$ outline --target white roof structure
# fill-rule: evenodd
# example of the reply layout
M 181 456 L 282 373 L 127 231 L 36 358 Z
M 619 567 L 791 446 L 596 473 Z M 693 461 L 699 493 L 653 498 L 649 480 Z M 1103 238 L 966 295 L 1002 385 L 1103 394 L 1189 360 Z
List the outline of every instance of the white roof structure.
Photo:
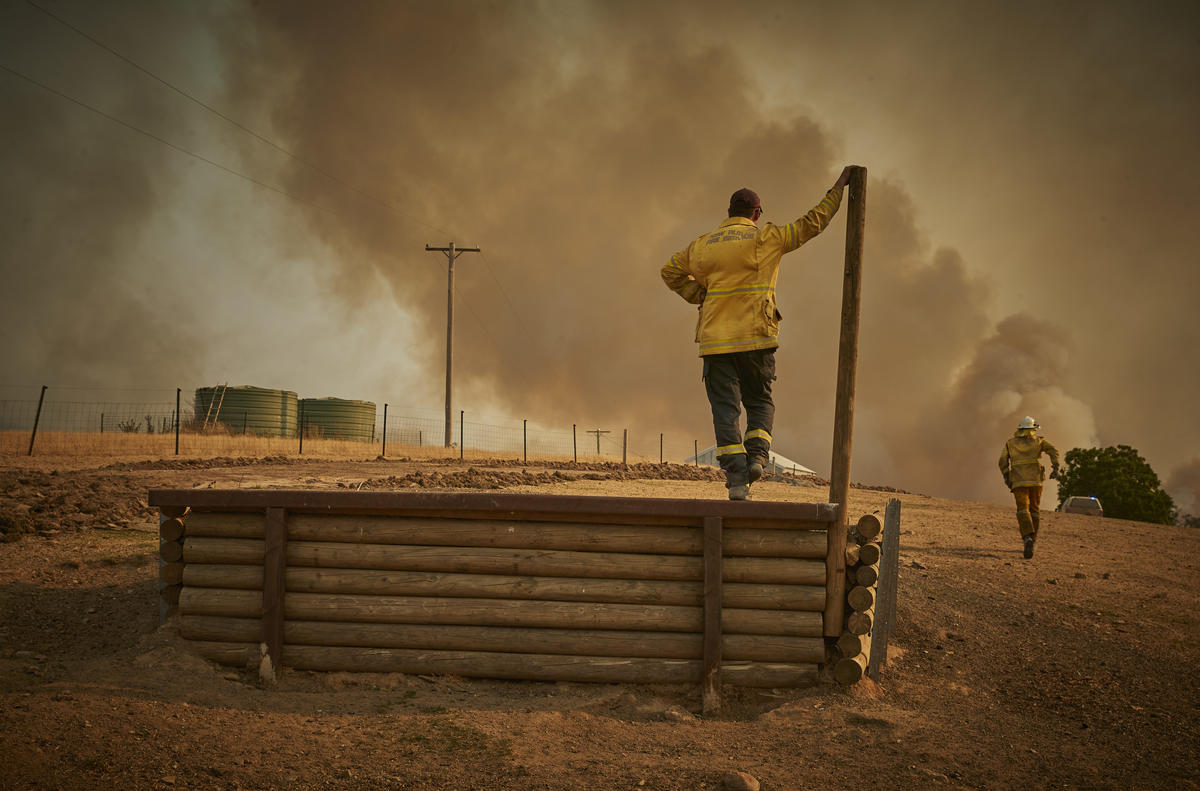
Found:
M 814 471 L 774 451 L 769 451 L 769 458 L 771 468 L 763 470 L 765 474 L 782 474 L 789 473 L 795 476 L 808 475 L 816 476 Z M 684 463 L 719 467 L 719 463 L 716 458 L 716 444 L 685 460 Z

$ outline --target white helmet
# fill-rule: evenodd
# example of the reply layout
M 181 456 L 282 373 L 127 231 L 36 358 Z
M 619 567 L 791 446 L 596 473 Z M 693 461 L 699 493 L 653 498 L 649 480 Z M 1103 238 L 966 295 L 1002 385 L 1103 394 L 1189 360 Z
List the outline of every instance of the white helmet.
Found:
M 1036 429 L 1040 427 L 1034 418 L 1030 416 L 1026 416 L 1020 421 L 1019 429 Z

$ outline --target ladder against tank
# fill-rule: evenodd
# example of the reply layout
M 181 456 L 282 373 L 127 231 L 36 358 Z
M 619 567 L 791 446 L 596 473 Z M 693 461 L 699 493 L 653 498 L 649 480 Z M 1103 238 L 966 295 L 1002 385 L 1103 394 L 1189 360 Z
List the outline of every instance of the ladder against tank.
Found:
M 243 434 L 268 437 L 295 437 L 298 427 L 298 395 L 293 391 L 269 389 L 246 385 L 237 386 L 220 385 L 213 387 L 196 389 L 194 400 L 194 422 L 204 430 L 217 428 L 231 435 Z

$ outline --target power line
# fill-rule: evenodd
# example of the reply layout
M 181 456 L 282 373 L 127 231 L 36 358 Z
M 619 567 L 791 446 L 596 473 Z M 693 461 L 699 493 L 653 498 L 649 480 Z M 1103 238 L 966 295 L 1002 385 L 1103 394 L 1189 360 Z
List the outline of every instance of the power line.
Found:
M 329 215 L 340 220 L 339 214 L 332 210 L 273 185 L 253 177 L 201 155 L 103 111 L 35 79 L 0 62 L 0 69 L 50 93 L 98 115 L 123 127 L 151 139 L 178 152 L 194 158 L 222 171 Z M 466 308 L 485 330 L 485 335 L 490 338 L 494 337 L 480 318 L 476 314 L 475 310 L 467 303 Z
M 501 281 L 492 267 L 486 255 L 481 251 L 480 255 L 504 299 L 513 315 L 517 320 L 521 330 L 527 340 L 532 337 L 520 314 L 516 309 L 503 286 Z
M 321 211 L 333 214 L 332 211 L 280 188 L 236 170 L 185 148 L 101 110 L 41 82 L 4 64 L 0 64 L 1 69 L 46 91 L 86 109 L 126 128 L 151 139 L 174 150 L 204 162 L 227 173 Z
M 232 118 L 161 77 L 57 15 L 30 0 L 26 0 L 27 4 L 129 65 L 178 94 L 281 153 L 360 196 L 391 211 L 399 217 L 435 230 L 443 234 L 449 235 L 449 231 L 422 220 L 400 213 L 394 205 L 363 190 L 279 145 L 270 139 Z
M 433 224 L 401 213 L 395 205 L 358 187 L 287 149 L 153 72 L 65 19 L 31 0 L 26 0 L 27 4 L 157 82 L 268 146 L 350 191 L 406 220 L 425 226 L 447 236 L 452 236 L 450 232 Z M 528 338 L 530 334 L 520 314 L 516 309 L 490 263 L 484 258 L 485 265 L 496 284 L 523 333 Z

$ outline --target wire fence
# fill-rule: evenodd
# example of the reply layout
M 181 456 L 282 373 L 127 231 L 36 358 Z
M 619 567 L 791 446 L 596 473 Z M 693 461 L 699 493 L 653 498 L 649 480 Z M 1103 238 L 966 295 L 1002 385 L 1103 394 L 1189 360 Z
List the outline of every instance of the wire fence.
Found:
M 545 428 L 526 421 L 506 424 L 467 420 L 467 411 L 455 413 L 447 443 L 444 413 L 436 417 L 410 414 L 428 409 L 391 410 L 386 403 L 377 407 L 369 402 L 344 402 L 355 408 L 341 413 L 334 410 L 284 406 L 265 419 L 262 414 L 218 404 L 207 393 L 199 399 L 185 397 L 181 389 L 172 400 L 85 400 L 69 390 L 67 399 L 58 399 L 53 392 L 44 391 L 36 398 L 0 398 L 0 454 L 100 456 L 151 454 L 193 457 L 297 455 L 359 457 L 366 455 L 475 458 L 489 456 L 587 461 L 663 462 L 663 434 L 631 440 L 627 430 L 596 427 Z M 146 393 L 161 398 L 165 390 Z

